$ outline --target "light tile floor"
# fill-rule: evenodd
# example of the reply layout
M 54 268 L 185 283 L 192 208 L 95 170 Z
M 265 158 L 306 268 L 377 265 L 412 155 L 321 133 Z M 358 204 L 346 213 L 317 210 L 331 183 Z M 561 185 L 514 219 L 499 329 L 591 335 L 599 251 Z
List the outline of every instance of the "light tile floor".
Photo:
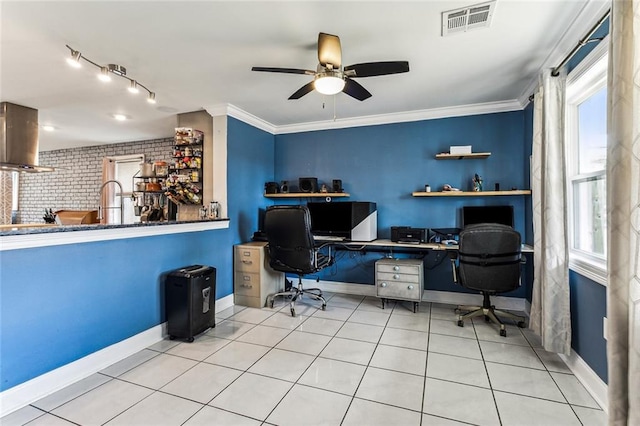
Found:
M 532 332 L 509 325 L 507 338 L 500 337 L 496 327 L 480 319 L 466 322 L 463 328 L 457 326 L 453 306 L 422 303 L 417 313 L 413 313 L 410 304 L 391 303 L 383 310 L 378 299 L 327 293 L 327 311 L 320 311 L 315 301 L 297 303 L 297 318 L 290 317 L 288 304 L 279 301 L 273 309 L 258 309 L 235 306 L 217 314 L 217 326 L 198 336 L 193 343 L 165 340 L 43 399 L 0 419 L 2 425 L 196 425 L 463 425 L 606 425 L 606 415 L 557 355 L 545 352 Z

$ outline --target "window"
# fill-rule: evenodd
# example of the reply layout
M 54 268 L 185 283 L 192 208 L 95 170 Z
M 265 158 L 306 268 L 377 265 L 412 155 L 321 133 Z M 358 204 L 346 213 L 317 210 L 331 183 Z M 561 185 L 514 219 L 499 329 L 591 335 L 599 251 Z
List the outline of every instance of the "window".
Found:
M 607 101 L 607 68 L 608 60 L 606 47 L 608 43 L 604 41 L 584 61 L 569 74 L 567 81 L 566 111 L 567 175 L 569 218 L 570 268 L 602 284 L 606 284 L 606 245 L 607 231 L 606 208 L 606 193 Z

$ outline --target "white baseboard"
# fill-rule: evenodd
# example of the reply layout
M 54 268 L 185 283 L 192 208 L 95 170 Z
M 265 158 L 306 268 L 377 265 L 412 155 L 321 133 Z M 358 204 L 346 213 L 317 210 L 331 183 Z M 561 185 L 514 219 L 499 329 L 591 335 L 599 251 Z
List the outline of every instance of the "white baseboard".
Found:
M 376 297 L 376 288 L 372 285 L 358 284 L 342 282 L 326 281 L 322 280 L 318 282 L 312 279 L 303 279 L 303 287 L 306 288 L 316 287 L 327 292 L 358 295 Z M 425 290 L 423 294 L 422 301 L 457 305 L 482 305 L 483 297 L 477 294 L 429 290 Z M 491 299 L 492 303 L 499 309 L 529 313 L 531 308 L 526 299 L 500 296 L 493 296 Z
M 608 412 L 608 386 L 591 368 L 578 354 L 571 350 L 569 357 L 560 353 L 559 355 L 571 370 L 576 377 L 605 412 Z
M 165 322 L 138 334 L 86 356 L 82 358 L 6 390 L 0 393 L 0 417 L 4 416 L 93 374 L 164 339 L 167 335 L 167 326 Z M 233 293 L 215 301 L 216 313 L 233 306 Z

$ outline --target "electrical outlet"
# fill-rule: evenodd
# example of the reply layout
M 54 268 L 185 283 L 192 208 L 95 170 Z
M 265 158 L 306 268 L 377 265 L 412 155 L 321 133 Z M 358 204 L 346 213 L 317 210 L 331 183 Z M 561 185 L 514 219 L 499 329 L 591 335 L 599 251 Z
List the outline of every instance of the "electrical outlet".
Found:
M 607 317 L 603 317 L 603 337 L 606 341 L 608 338 L 608 322 Z

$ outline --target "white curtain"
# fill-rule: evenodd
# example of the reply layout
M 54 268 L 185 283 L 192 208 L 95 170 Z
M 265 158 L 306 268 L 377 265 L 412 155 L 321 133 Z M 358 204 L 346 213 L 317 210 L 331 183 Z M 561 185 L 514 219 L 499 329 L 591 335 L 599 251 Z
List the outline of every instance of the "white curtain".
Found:
M 607 350 L 608 360 L 609 425 L 640 425 L 640 0 L 613 0 L 611 14 L 608 83 L 608 133 L 606 177 L 607 181 L 608 275 L 607 300 L 608 334 Z
M 564 121 L 565 89 L 566 76 L 563 71 L 558 77 L 551 76 L 551 70 L 545 70 L 540 78 L 540 84 L 534 98 L 532 181 L 534 248 L 534 278 L 530 322 L 529 327 L 540 336 L 545 350 L 568 355 L 570 351 L 571 335 L 568 266 L 567 213 L 565 167 Z

